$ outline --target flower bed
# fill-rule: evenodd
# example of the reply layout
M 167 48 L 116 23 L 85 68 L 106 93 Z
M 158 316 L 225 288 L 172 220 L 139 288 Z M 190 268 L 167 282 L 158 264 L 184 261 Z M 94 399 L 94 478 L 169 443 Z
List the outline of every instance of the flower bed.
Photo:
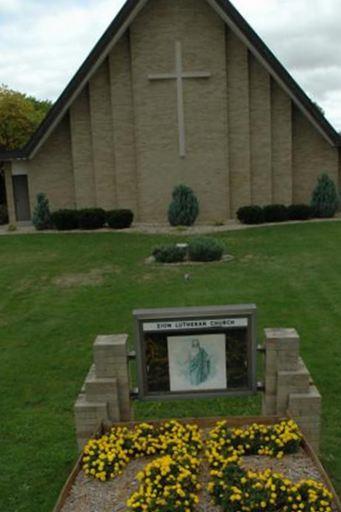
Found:
M 118 426 L 99 438 L 90 440 L 85 448 L 81 463 L 82 467 L 64 507 L 56 508 L 56 512 L 130 511 L 145 512 L 155 512 L 233 511 L 258 512 L 262 510 L 277 511 L 329 512 L 339 510 L 331 492 L 322 482 L 325 475 L 321 474 L 307 452 L 303 450 L 304 440 L 296 424 L 292 420 L 266 425 L 257 423 L 232 428 L 227 421 L 211 422 L 209 429 L 205 420 L 196 424 L 169 421 L 161 424 L 139 424 L 131 428 Z M 248 459 L 265 461 L 262 468 L 248 467 Z M 293 475 L 289 478 L 291 466 L 297 466 Z M 278 464 L 284 469 L 283 474 L 277 472 Z
M 286 454 L 297 453 L 301 444 L 302 436 L 296 424 L 292 421 L 284 421 L 276 425 L 268 426 L 254 424 L 246 429 L 229 429 L 225 422 L 221 422 L 210 432 L 206 453 L 211 469 L 211 480 L 208 485 L 208 489 L 212 496 L 215 503 L 220 506 L 222 510 L 232 512 L 257 512 L 264 510 L 273 512 L 277 511 L 332 512 L 333 495 L 322 483 L 311 479 L 294 482 L 282 475 L 267 469 L 262 472 L 256 472 L 242 468 L 242 456 L 253 454 L 264 455 L 281 459 Z

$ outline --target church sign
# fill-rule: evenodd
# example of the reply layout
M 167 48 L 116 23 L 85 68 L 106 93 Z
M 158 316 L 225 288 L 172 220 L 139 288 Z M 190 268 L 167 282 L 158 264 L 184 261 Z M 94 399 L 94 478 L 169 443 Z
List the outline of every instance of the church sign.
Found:
M 253 304 L 211 307 L 138 310 L 134 311 L 139 398 L 144 399 L 172 398 L 176 399 L 209 396 L 236 395 L 252 393 L 256 391 L 256 308 Z

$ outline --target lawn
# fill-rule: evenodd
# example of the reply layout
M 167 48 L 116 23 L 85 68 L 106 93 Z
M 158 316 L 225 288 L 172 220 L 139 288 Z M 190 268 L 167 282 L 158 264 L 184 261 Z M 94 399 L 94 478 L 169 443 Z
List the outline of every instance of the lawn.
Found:
M 259 308 L 258 324 L 260 340 L 263 328 L 272 326 L 296 327 L 302 338 L 302 354 L 323 397 L 323 424 L 322 457 L 340 494 L 341 487 L 341 222 L 327 222 L 245 230 L 219 235 L 235 258 L 231 263 L 187 268 L 152 267 L 143 264 L 153 247 L 176 237 L 112 233 L 60 235 L 0 236 L 0 350 L 0 418 L 0 510 L 4 512 L 46 512 L 51 510 L 77 455 L 73 425 L 73 405 L 92 360 L 92 344 L 96 334 L 127 332 L 132 335 L 132 309 L 145 307 L 188 306 L 254 302 Z M 135 404 L 137 418 L 204 415 L 255 414 L 259 412 L 259 397 L 237 399 L 222 399 L 174 403 Z M 189 282 L 184 279 L 184 272 L 192 273 Z

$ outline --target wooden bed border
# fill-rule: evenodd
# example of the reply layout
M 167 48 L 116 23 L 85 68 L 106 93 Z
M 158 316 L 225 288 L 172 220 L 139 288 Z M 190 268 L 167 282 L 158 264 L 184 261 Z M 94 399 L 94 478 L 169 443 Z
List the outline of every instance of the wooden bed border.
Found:
M 270 425 L 289 418 L 282 417 L 262 417 L 256 416 L 254 417 L 221 417 L 199 418 L 187 418 L 175 419 L 181 423 L 189 423 L 196 424 L 202 428 L 207 428 L 212 426 L 218 421 L 226 421 L 229 426 L 236 427 L 257 423 L 266 425 Z M 341 502 L 327 473 L 314 450 L 303 434 L 303 448 L 321 474 L 321 479 L 334 497 L 334 502 L 337 512 L 341 512 Z M 53 512 L 61 512 L 70 493 L 76 479 L 81 470 L 82 462 L 82 453 L 78 458 L 76 463 L 71 472 L 59 496 Z M 154 425 L 158 425 L 172 420 L 166 419 L 137 421 L 115 423 L 111 426 L 121 426 L 133 427 L 142 423 L 146 423 Z M 99 434 L 103 434 L 110 429 L 102 427 Z

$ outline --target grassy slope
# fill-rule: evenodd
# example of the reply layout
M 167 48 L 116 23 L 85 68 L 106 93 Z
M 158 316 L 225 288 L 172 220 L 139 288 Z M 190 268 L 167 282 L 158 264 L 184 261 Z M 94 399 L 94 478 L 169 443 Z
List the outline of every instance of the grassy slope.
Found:
M 302 336 L 302 353 L 323 396 L 323 458 L 339 491 L 341 491 L 341 347 L 341 257 L 341 223 L 323 223 L 248 230 L 220 235 L 236 258 L 232 263 L 190 268 L 192 279 L 187 283 L 183 278 L 184 268 L 151 268 L 142 263 L 155 245 L 167 241 L 168 237 L 119 234 L 0 236 L 0 390 L 0 503 L 0 510 L 8 512 L 45 512 L 51 509 L 73 463 L 76 453 L 72 413 L 72 406 L 90 364 L 92 343 L 97 333 L 132 332 L 131 310 L 140 307 L 162 307 L 255 302 L 259 309 L 259 335 L 265 326 L 296 327 Z M 251 414 L 259 412 L 259 399 L 249 398 L 170 403 L 136 404 L 136 413 L 141 418 L 189 415 Z M 84 273 L 105 267 L 103 285 L 62 287 L 53 281 L 57 276 Z

